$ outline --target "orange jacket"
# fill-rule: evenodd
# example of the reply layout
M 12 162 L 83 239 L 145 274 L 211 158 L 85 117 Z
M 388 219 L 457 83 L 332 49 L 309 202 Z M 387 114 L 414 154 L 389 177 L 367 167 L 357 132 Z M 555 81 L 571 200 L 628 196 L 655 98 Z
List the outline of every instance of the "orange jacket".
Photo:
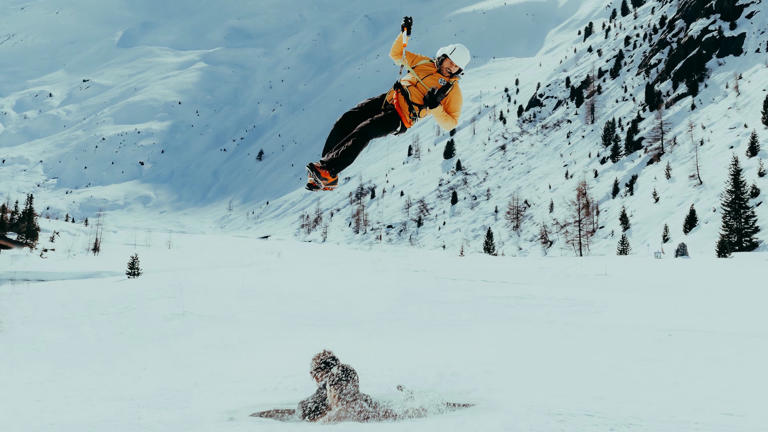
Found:
M 440 75 L 434 62 L 430 62 L 413 67 L 418 62 L 431 58 L 405 51 L 405 59 L 424 83 L 431 88 L 439 88 L 447 82 L 454 82 L 453 87 L 438 107 L 432 110 L 424 107 L 419 114 L 420 119 L 431 114 L 443 129 L 450 130 L 456 128 L 460 116 L 463 99 L 458 83 L 459 77 L 450 78 Z M 412 102 L 419 105 L 423 104 L 423 99 L 428 90 L 414 77 L 409 73 L 400 80 L 403 85 L 408 91 Z M 403 65 L 403 55 L 402 34 L 400 34 L 394 43 L 390 52 L 390 56 L 397 65 Z M 387 101 L 392 103 L 395 93 L 393 89 L 387 95 Z M 402 108 L 407 106 L 404 97 L 399 96 L 399 104 Z

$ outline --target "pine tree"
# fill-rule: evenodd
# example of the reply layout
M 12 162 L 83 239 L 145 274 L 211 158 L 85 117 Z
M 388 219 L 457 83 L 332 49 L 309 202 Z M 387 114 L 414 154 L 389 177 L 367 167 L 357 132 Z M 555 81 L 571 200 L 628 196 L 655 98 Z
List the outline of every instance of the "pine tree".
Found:
M 617 255 L 622 256 L 626 256 L 627 254 L 628 256 L 631 251 L 631 247 L 627 237 L 626 238 L 626 234 L 622 233 L 622 235 L 618 243 L 617 251 Z
M 446 144 L 443 154 L 443 158 L 446 160 L 452 159 L 455 155 L 456 154 L 455 147 L 455 143 L 453 139 L 449 139 Z
M 483 247 L 483 252 L 493 256 L 497 255 L 494 239 L 493 233 L 490 227 L 489 227 L 486 234 Z
M 9 231 L 19 234 L 19 229 L 18 229 L 20 213 L 18 200 L 16 200 L 13 208 L 10 213 L 9 220 Z
M 630 10 L 626 2 L 626 0 L 622 0 L 620 11 L 622 17 L 625 17 L 630 14 Z
M 669 228 L 667 224 L 665 224 L 664 227 L 662 235 L 662 243 L 665 244 L 669 242 L 670 240 L 670 235 Z
M 35 212 L 33 204 L 34 202 L 34 198 L 32 194 L 28 194 L 26 200 L 24 209 L 19 217 L 18 230 L 19 238 L 29 246 L 33 248 L 38 241 L 40 229 L 37 222 L 37 216 Z
M 767 127 L 768 127 L 768 95 L 766 95 L 766 96 L 763 103 L 762 115 L 761 119 L 763 124 Z
M 0 236 L 6 235 L 9 229 L 9 223 L 7 214 L 8 210 L 6 204 L 2 203 L 0 206 Z
M 718 239 L 716 243 L 716 256 L 719 258 L 726 258 L 730 256 L 732 252 L 729 243 L 722 234 Z
M 604 126 L 603 131 L 601 138 L 602 144 L 606 149 L 612 145 L 614 139 L 614 135 L 616 135 L 616 119 L 612 119 L 608 120 Z
M 408 148 L 407 153 L 407 157 L 411 157 L 413 154 L 413 149 L 412 145 L 409 145 Z
M 620 193 L 620 189 L 618 180 L 619 179 L 615 178 L 611 194 L 612 195 L 612 199 L 615 199 L 618 194 Z
M 463 170 L 463 167 L 461 163 L 460 158 L 459 160 L 458 158 L 455 169 L 457 173 Z
M 628 215 L 627 215 L 625 207 L 622 207 L 622 208 L 619 219 L 622 230 L 624 232 L 628 231 L 631 227 L 630 221 Z
M 264 156 L 264 152 L 261 148 L 256 157 L 257 162 L 258 161 L 262 161 Z
M 631 120 L 628 128 L 627 128 L 624 146 L 624 151 L 625 155 L 629 155 L 641 149 L 642 145 L 643 138 L 641 136 L 638 140 L 636 137 L 639 132 L 639 124 L 643 119 L 638 111 L 637 116 Z
M 665 168 L 665 177 L 667 180 L 671 180 L 672 170 L 670 163 L 668 161 Z
M 652 193 L 652 197 L 654 201 L 654 203 L 658 203 L 660 199 L 660 198 L 656 189 L 657 188 L 654 188 Z
M 737 157 L 733 156 L 730 167 L 727 185 L 722 197 L 722 218 L 720 238 L 717 248 L 719 257 L 722 251 L 726 256 L 733 252 L 745 252 L 755 250 L 759 243 L 755 235 L 760 231 L 755 210 L 749 203 L 749 198 L 746 183 Z
M 609 157 L 612 162 L 614 163 L 618 162 L 621 158 L 622 155 L 621 148 L 618 141 L 614 140 L 612 145 L 610 149 L 610 153 Z
M 456 190 L 454 190 L 452 191 L 451 200 L 451 205 L 453 206 L 457 204 L 459 200 L 458 197 Z
M 698 224 L 698 219 L 696 211 L 693 204 L 692 204 L 690 208 L 689 212 L 684 221 L 683 232 L 686 235 L 692 231 Z
M 633 174 L 630 179 L 625 185 L 626 191 L 629 196 L 633 196 L 634 194 L 634 187 L 636 183 L 638 178 L 638 174 Z
M 746 157 L 751 158 L 757 156 L 760 151 L 760 147 L 759 140 L 757 134 L 754 129 L 751 134 L 749 139 L 749 143 L 746 152 Z
M 616 55 L 614 64 L 609 71 L 609 75 L 612 79 L 616 79 L 618 77 L 623 66 L 623 61 L 625 57 L 623 52 L 624 51 L 620 49 Z
M 135 254 L 130 257 L 127 268 L 126 275 L 130 278 L 135 278 L 139 277 L 142 273 L 140 266 L 138 254 Z
M 761 178 L 766 176 L 766 171 L 762 160 L 763 159 L 759 160 L 759 165 L 757 175 Z

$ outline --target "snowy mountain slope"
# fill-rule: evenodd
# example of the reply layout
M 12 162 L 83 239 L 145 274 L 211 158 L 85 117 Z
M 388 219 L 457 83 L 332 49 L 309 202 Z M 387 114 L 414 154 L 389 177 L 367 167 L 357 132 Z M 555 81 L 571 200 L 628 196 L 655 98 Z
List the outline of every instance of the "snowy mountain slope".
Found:
M 328 238 L 344 241 L 365 241 L 408 242 L 429 247 L 448 247 L 458 252 L 462 245 L 479 252 L 486 229 L 491 226 L 501 253 L 519 255 L 542 253 L 538 238 L 542 223 L 552 232 L 555 220 L 565 219 L 578 182 L 585 179 L 600 205 L 600 229 L 591 244 L 591 253 L 614 254 L 621 231 L 618 218 L 622 206 L 627 207 L 633 227 L 627 232 L 635 253 L 670 252 L 680 241 L 686 242 L 693 254 L 713 255 L 720 224 L 720 199 L 731 154 L 739 155 L 749 183 L 764 189 L 768 185 L 756 175 L 760 158 L 747 159 L 744 155 L 749 134 L 755 129 L 764 142 L 765 130 L 759 119 L 765 89 L 764 18 L 760 4 L 750 2 L 736 21 L 736 30 L 723 30 L 724 36 L 745 34 L 742 56 L 726 56 L 706 62 L 708 70 L 691 112 L 691 96 L 668 106 L 663 116 L 677 145 L 668 143 L 660 163 L 647 164 L 659 149 L 657 143 L 649 154 L 641 150 L 615 163 L 600 163 L 608 154 L 599 141 L 606 120 L 622 119 L 623 129 L 619 132 L 623 143 L 626 129 L 639 110 L 645 120 L 639 123 L 639 136 L 649 137 L 655 115 L 643 107 L 646 79 L 639 69 L 649 44 L 641 42 L 634 52 L 624 46 L 624 35 L 633 33 L 629 48 L 664 15 L 671 18 L 677 11 L 675 2 L 648 2 L 633 14 L 609 22 L 611 9 L 598 2 L 585 2 L 575 14 L 549 34 L 538 56 L 527 59 L 502 59 L 472 69 L 462 81 L 468 99 L 465 120 L 456 133 L 457 158 L 445 163 L 441 155 L 449 134 L 435 134 L 433 124 L 419 125 L 410 132 L 411 139 L 399 138 L 374 143 L 347 172 L 351 183 L 337 194 L 308 198 L 301 192 L 253 210 L 250 220 L 264 221 L 259 230 L 275 229 L 272 220 L 284 220 L 284 236 L 297 229 L 296 211 L 319 206 L 327 221 L 332 211 L 342 219 L 330 222 Z M 575 108 L 565 83 L 568 76 L 575 88 L 591 70 L 608 71 L 619 48 L 628 52 L 617 79 L 602 76 L 594 124 L 584 124 L 584 106 Z M 349 205 L 347 195 L 359 186 L 361 177 L 366 188 L 376 186 L 376 199 L 366 201 L 372 226 L 367 236 L 354 235 L 348 227 L 355 207 Z M 520 234 L 512 233 L 502 216 L 513 193 L 532 204 Z M 423 198 L 431 210 L 419 229 L 403 209 L 408 197 L 414 202 Z M 716 15 L 699 17 L 673 44 L 693 33 L 699 21 L 706 21 L 712 29 L 730 27 Z M 682 223 L 692 203 L 699 212 L 700 224 L 689 236 L 682 233 Z M 516 122 L 516 106 L 526 107 L 539 82 L 538 97 L 544 100 L 544 107 L 528 109 Z M 412 144 L 418 139 L 422 148 L 421 160 L 406 157 L 402 140 Z M 698 155 L 703 186 L 688 177 L 696 171 L 694 145 L 703 139 Z M 574 250 L 554 234 L 555 246 L 546 253 L 571 254 Z M 660 243 L 664 223 L 669 225 L 673 240 L 665 246 Z M 610 197 L 614 178 L 621 184 L 622 194 L 614 200 Z M 468 170 L 458 175 L 450 171 L 458 158 Z M 624 186 L 635 173 L 639 176 L 631 196 Z M 581 33 L 590 20 L 596 30 L 586 41 Z M 457 190 L 461 203 L 451 207 L 449 200 L 452 190 Z M 604 21 L 614 29 L 606 39 L 600 26 Z M 741 74 L 739 96 L 732 88 L 736 74 Z M 672 83 L 663 80 L 658 90 L 671 93 Z M 757 207 L 759 220 L 768 220 L 765 206 Z M 669 162 L 673 178 L 666 180 L 664 171 Z M 502 109 L 508 122 L 506 126 L 497 120 Z M 514 102 L 509 103 L 503 88 L 507 87 Z M 657 204 L 652 198 L 654 188 L 661 198 Z M 688 121 L 694 124 L 693 138 L 687 128 Z M 513 82 L 520 80 L 519 94 Z M 555 210 L 548 212 L 551 199 Z M 686 89 L 680 84 L 678 94 Z
M 663 225 L 670 224 L 673 245 L 686 240 L 694 254 L 712 255 L 719 224 L 719 198 L 731 153 L 742 155 L 753 127 L 765 142 L 765 130 L 759 123 L 759 106 L 765 94 L 764 73 L 765 14 L 760 3 L 747 2 L 733 29 L 716 15 L 697 18 L 672 43 L 722 26 L 724 36 L 745 34 L 743 55 L 712 59 L 692 112 L 690 96 L 668 107 L 665 116 L 678 143 L 656 164 L 646 167 L 650 155 L 639 152 L 614 164 L 599 162 L 608 154 L 599 143 L 603 125 L 609 117 L 622 120 L 621 138 L 639 109 L 645 120 L 639 123 L 639 136 L 647 136 L 654 114 L 642 111 L 646 80 L 641 69 L 659 59 L 645 58 L 656 45 L 641 39 L 665 15 L 673 18 L 679 5 L 697 6 L 698 2 L 647 2 L 634 13 L 609 20 L 613 5 L 598 1 L 460 2 L 420 2 L 415 4 L 266 2 L 237 4 L 122 2 L 101 3 L 78 0 L 65 8 L 42 2 L 13 2 L 4 7 L 1 51 L 11 78 L 0 86 L 0 183 L 10 199 L 32 191 L 54 217 L 69 212 L 81 219 L 101 208 L 136 216 L 146 212 L 203 226 L 213 219 L 216 226 L 294 237 L 301 214 L 322 211 L 330 241 L 402 243 L 477 252 L 488 227 L 493 228 L 500 253 L 518 255 L 539 254 L 538 238 L 541 225 L 564 219 L 577 182 L 585 178 L 600 205 L 602 227 L 591 244 L 591 253 L 614 254 L 619 234 L 618 211 L 625 205 L 633 222 L 629 235 L 636 254 L 657 251 Z M 344 174 L 346 183 L 334 194 L 311 195 L 302 190 L 304 163 L 316 159 L 333 121 L 350 106 L 389 87 L 398 70 L 386 56 L 402 14 L 416 17 L 413 51 L 429 54 L 453 39 L 468 44 L 476 58 L 462 80 L 466 107 L 456 135 L 457 158 L 443 162 L 442 150 L 449 137 L 428 120 L 403 136 L 376 140 Z M 576 88 L 591 70 L 608 71 L 619 48 L 628 56 L 616 80 L 603 75 L 594 124 L 584 125 L 584 108 L 574 106 L 565 78 Z M 364 201 L 370 225 L 363 236 L 352 232 L 349 194 L 361 185 L 376 188 L 376 198 Z M 513 193 L 531 205 L 520 234 L 510 231 L 503 216 Z M 695 123 L 693 142 L 705 139 L 699 155 L 704 185 L 696 186 L 687 177 L 694 169 L 688 121 Z M 634 173 L 639 175 L 634 195 L 609 199 L 614 178 L 623 186 Z M 682 221 L 691 204 L 695 204 L 702 223 L 689 236 L 681 234 Z M 759 160 L 741 158 L 749 182 L 768 190 L 755 173 Z M 429 213 L 417 230 L 414 212 L 403 210 L 408 199 L 417 207 L 422 199 Z M 527 106 L 534 93 L 541 94 L 544 106 L 527 110 L 518 120 L 517 106 Z M 572 254 L 560 237 L 548 254 Z M 420 158 L 406 157 L 406 148 L 418 142 Z M 735 73 L 741 73 L 739 97 L 731 88 Z M 459 175 L 451 172 L 458 158 L 467 169 Z M 583 30 L 592 20 L 595 34 L 584 40 Z M 640 43 L 636 50 L 624 47 L 625 36 Z M 669 80 L 658 83 L 657 91 L 672 92 Z M 666 161 L 673 167 L 672 180 L 663 178 Z M 454 189 L 461 200 L 455 207 L 448 202 Z M 321 229 L 299 238 L 319 240 Z M 662 199 L 655 205 L 650 194 L 655 187 Z M 757 209 L 760 220 L 768 219 L 763 205 Z M 497 121 L 503 109 L 508 124 Z M 606 39 L 603 23 L 613 28 Z M 659 31 L 651 39 L 672 36 Z M 255 160 L 262 148 L 264 161 Z

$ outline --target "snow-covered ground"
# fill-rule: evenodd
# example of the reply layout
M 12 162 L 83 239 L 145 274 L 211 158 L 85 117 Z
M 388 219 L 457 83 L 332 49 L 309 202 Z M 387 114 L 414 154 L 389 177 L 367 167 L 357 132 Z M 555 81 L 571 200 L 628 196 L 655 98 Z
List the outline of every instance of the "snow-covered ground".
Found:
M 443 401 L 475 403 L 472 409 L 414 420 L 365 426 L 375 430 L 594 431 L 764 431 L 768 418 L 764 406 L 768 377 L 768 316 L 764 312 L 766 253 L 752 253 L 731 259 L 565 258 L 459 257 L 455 253 L 390 247 L 357 248 L 257 238 L 232 234 L 182 235 L 155 232 L 121 238 L 112 236 L 99 258 L 82 253 L 51 255 L 42 268 L 38 257 L 23 251 L 2 252 L 1 259 L 13 265 L 0 270 L 0 430 L 17 432 L 122 431 L 203 431 L 306 430 L 320 425 L 278 423 L 248 416 L 260 409 L 291 407 L 314 390 L 308 371 L 310 356 L 327 347 L 360 373 L 362 391 L 396 405 L 404 403 L 395 386 L 401 383 L 416 393 L 415 403 L 429 407 Z M 130 254 L 138 252 L 145 275 L 131 281 L 122 274 Z M 350 423 L 327 427 L 331 430 L 361 430 L 358 424 Z

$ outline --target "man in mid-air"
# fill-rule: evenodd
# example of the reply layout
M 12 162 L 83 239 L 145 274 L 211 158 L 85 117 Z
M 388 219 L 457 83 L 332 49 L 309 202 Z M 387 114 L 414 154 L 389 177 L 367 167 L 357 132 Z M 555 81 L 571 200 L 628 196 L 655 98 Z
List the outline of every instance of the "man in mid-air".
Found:
M 396 64 L 407 68 L 408 74 L 396 82 L 392 89 L 378 96 L 364 101 L 341 116 L 334 125 L 326 141 L 320 161 L 307 164 L 308 176 L 307 189 L 312 191 L 321 190 L 333 190 L 338 184 L 338 175 L 354 161 L 371 140 L 391 134 L 403 134 L 417 121 L 431 115 L 444 130 L 452 130 L 458 125 L 463 99 L 458 83 L 460 76 L 470 61 L 470 52 L 463 44 L 453 44 L 440 48 L 434 59 L 406 51 L 407 39 L 411 32 L 413 21 L 411 17 L 404 17 L 401 27 L 402 35 L 398 35 L 390 51 L 390 56 Z

